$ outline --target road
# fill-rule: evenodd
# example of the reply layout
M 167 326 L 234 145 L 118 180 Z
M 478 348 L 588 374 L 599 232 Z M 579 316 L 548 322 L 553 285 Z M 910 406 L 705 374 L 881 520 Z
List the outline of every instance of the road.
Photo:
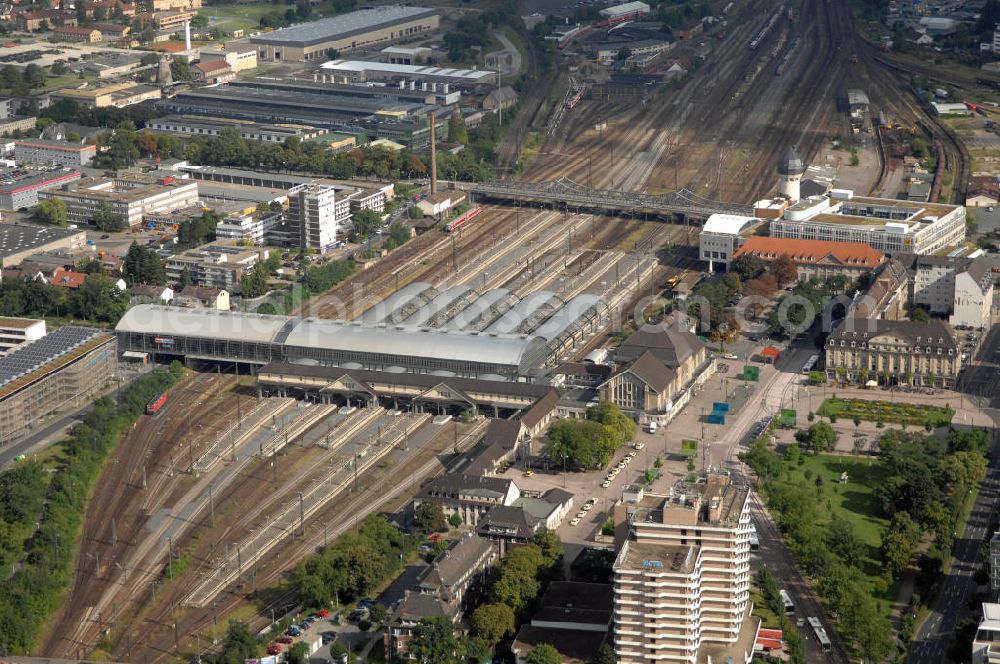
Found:
M 989 466 L 962 535 L 954 547 L 952 566 L 941 586 L 936 605 L 918 629 L 911 645 L 907 661 L 913 664 L 944 661 L 958 621 L 968 613 L 967 599 L 975 593 L 974 575 L 979 563 L 978 554 L 981 543 L 988 534 L 987 529 L 991 522 L 991 517 L 997 506 L 997 498 L 1000 487 L 1000 456 L 995 435 Z M 986 413 L 995 424 L 1000 413 L 995 409 L 987 409 Z
M 834 629 L 814 590 L 798 569 L 790 552 L 773 520 L 756 493 L 751 492 L 751 514 L 757 528 L 760 545 L 760 558 L 789 594 L 795 603 L 797 615 L 803 617 L 812 616 L 819 617 L 827 627 L 834 648 L 830 653 L 822 653 L 811 634 L 804 630 L 810 662 L 835 662 L 849 664 L 850 660 L 839 634 Z M 784 351 L 778 367 L 782 369 L 759 388 L 758 399 L 752 401 L 730 421 L 719 440 L 713 444 L 710 453 L 710 462 L 717 467 L 727 467 L 736 478 L 743 478 L 749 485 L 752 480 L 745 475 L 747 469 L 738 458 L 741 443 L 754 423 L 769 415 L 775 415 L 783 405 L 789 406 L 794 390 L 801 378 L 799 369 L 815 350 L 811 344 Z

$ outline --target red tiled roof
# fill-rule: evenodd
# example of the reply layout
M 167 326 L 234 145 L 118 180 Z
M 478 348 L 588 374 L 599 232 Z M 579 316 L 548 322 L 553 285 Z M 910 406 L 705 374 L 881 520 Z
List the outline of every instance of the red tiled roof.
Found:
M 224 60 L 220 59 L 218 60 L 202 61 L 195 64 L 194 66 L 202 72 L 206 74 L 215 72 L 228 71 L 230 70 L 230 65 Z
M 746 243 L 733 253 L 733 259 L 745 254 L 750 254 L 770 261 L 781 255 L 788 255 L 798 264 L 813 264 L 818 263 L 829 257 L 844 265 L 873 268 L 881 264 L 885 259 L 884 254 L 863 243 L 855 242 L 841 242 L 816 240 L 777 238 L 761 236 L 751 236 Z
M 72 289 L 80 288 L 86 280 L 88 275 L 85 273 L 71 271 L 60 268 L 53 272 L 52 285 L 57 286 L 66 287 Z

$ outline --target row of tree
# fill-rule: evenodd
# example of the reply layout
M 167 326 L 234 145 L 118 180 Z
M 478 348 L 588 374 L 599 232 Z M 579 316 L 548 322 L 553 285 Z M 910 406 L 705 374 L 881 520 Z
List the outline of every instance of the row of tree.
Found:
M 82 423 L 75 426 L 69 438 L 60 443 L 62 463 L 52 475 L 47 491 L 45 507 L 31 538 L 24 542 L 20 566 L 11 574 L 5 574 L 0 582 L 0 643 L 10 653 L 27 653 L 40 637 L 43 624 L 60 606 L 73 574 L 72 564 L 76 554 L 77 539 L 91 490 L 100 475 L 108 456 L 142 413 L 147 402 L 154 396 L 172 386 L 183 376 L 184 369 L 178 362 L 167 368 L 159 369 L 135 381 L 124 393 L 118 403 L 103 397 L 95 401 Z M 14 493 L 19 497 L 32 498 L 35 489 Z

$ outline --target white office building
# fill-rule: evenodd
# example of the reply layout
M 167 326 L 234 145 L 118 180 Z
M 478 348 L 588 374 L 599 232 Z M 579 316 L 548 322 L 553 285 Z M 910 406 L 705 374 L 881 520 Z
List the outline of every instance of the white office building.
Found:
M 347 199 L 338 200 L 336 189 L 332 186 L 311 183 L 295 186 L 289 192 L 288 220 L 297 230 L 299 247 L 303 249 L 314 249 L 323 254 L 335 246 L 338 227 L 350 218 L 350 203 Z
M 982 609 L 983 615 L 972 644 L 972 664 L 1000 664 L 1000 604 L 990 603 L 982 603 Z

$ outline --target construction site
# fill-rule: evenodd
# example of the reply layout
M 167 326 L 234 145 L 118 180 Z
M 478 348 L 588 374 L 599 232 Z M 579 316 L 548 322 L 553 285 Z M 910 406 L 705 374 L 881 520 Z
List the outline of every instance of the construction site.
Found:
M 913 101 L 900 77 L 874 59 L 874 48 L 856 36 L 850 5 L 834 0 L 810 0 L 789 6 L 751 0 L 732 7 L 724 35 L 684 81 L 669 86 L 653 75 L 634 74 L 571 90 L 575 101 L 556 114 L 539 148 L 519 178 L 456 185 L 472 196 L 479 214 L 457 231 L 428 230 L 326 293 L 306 300 L 294 318 L 198 311 L 174 313 L 152 305 L 132 308 L 118 328 L 119 351 L 141 352 L 160 360 L 181 359 L 197 370 L 176 387 L 156 415 L 143 418 L 124 440 L 87 508 L 76 579 L 39 652 L 54 657 L 81 658 L 101 647 L 111 660 L 157 662 L 207 650 L 224 635 L 226 618 L 237 614 L 257 631 L 295 605 L 294 591 L 275 592 L 291 568 L 374 511 L 396 509 L 455 455 L 480 440 L 487 420 L 458 415 L 517 416 L 543 398 L 548 371 L 610 344 L 661 291 L 664 283 L 694 282 L 703 273 L 696 246 L 701 225 L 711 214 L 750 214 L 755 201 L 774 192 L 774 165 L 790 147 L 814 162 L 849 124 L 836 102 L 846 88 L 865 89 L 873 105 L 925 133 L 940 155 L 935 195 L 943 202 L 963 202 L 969 167 L 960 141 Z M 311 395 L 297 386 L 322 373 L 316 365 L 340 367 L 364 385 L 330 388 Z M 446 379 L 464 379 L 463 396 L 430 393 Z M 887 169 L 882 155 L 870 186 L 865 195 L 881 190 Z M 501 145 L 501 157 L 519 153 Z

